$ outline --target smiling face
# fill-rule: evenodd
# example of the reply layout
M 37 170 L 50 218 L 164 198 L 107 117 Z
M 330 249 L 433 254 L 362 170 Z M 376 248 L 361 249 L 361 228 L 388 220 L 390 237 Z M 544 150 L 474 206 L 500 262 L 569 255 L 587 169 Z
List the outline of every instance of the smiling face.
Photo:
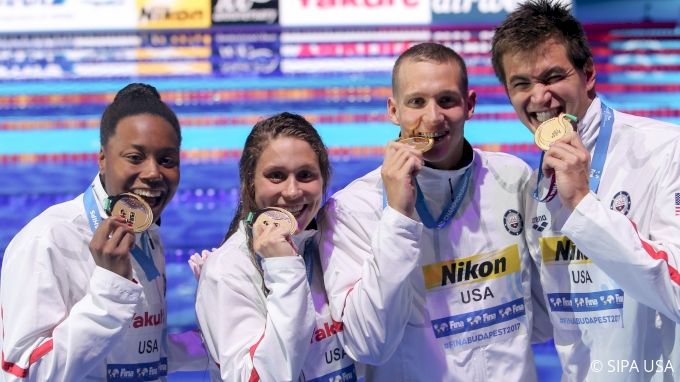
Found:
M 424 136 L 434 138 L 434 146 L 423 155 L 428 167 L 439 169 L 452 169 L 462 157 L 464 142 L 463 133 L 465 121 L 473 117 L 476 95 L 474 91 L 465 92 L 462 88 L 461 71 L 457 64 L 453 62 L 438 63 L 425 61 L 417 62 L 405 61 L 399 69 L 397 94 L 388 100 L 388 111 L 391 121 L 401 127 L 401 137 Z
M 177 188 L 180 178 L 179 168 L 180 158 L 180 152 L 178 139 L 172 125 L 163 118 L 155 115 L 143 114 L 123 118 L 117 125 L 114 133 L 100 152 L 99 161 L 99 171 L 103 178 L 105 190 L 111 196 L 126 192 L 134 193 L 141 196 L 151 207 L 156 221 L 160 216 L 162 211 L 172 198 Z
M 323 192 L 323 181 L 317 156 L 308 143 L 300 139 L 289 137 L 279 137 L 270 141 L 268 145 L 262 152 L 256 166 L 254 177 L 255 201 L 258 209 L 269 207 L 279 207 L 290 211 L 298 222 L 300 229 L 304 229 L 312 220 L 317 213 L 321 205 Z
M 592 59 L 587 63 L 583 71 L 577 70 L 569 60 L 564 45 L 553 40 L 549 40 L 531 52 L 509 53 L 503 57 L 503 65 L 505 72 L 508 96 L 519 118 L 533 133 L 542 122 L 563 112 L 576 116 L 580 120 L 585 114 L 594 97 L 595 71 Z

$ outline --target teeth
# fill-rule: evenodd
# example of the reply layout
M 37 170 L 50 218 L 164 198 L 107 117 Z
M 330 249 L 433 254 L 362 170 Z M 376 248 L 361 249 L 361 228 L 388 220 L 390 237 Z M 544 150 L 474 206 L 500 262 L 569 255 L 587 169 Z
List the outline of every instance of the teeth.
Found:
M 420 132 L 419 135 L 423 137 L 430 138 L 437 138 L 445 135 L 446 133 L 447 132 L 431 133 L 426 133 Z
M 304 205 L 302 205 L 298 206 L 280 207 L 282 208 L 293 214 L 299 213 L 302 209 L 303 209 Z
M 162 191 L 158 190 L 146 190 L 134 189 L 136 190 L 132 190 L 132 192 L 138 195 L 148 197 L 158 197 L 162 195 Z
M 536 112 L 536 117 L 539 122 L 543 122 L 558 115 L 559 115 L 559 109 L 553 109 L 543 112 Z

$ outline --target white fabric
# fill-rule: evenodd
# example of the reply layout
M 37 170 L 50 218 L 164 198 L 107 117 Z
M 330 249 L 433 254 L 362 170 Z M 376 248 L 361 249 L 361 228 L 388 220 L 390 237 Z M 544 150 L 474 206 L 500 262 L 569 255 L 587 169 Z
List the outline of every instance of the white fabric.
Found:
M 177 370 L 200 370 L 206 368 L 208 359 L 196 332 L 167 337 L 167 305 L 165 299 L 165 263 L 162 244 L 155 224 L 148 232 L 153 245 L 152 254 L 154 262 L 162 276 L 149 282 L 138 263 L 132 259 L 134 283 L 96 265 L 88 248 L 93 235 L 86 215 L 82 194 L 73 200 L 50 207 L 24 227 L 10 243 L 4 255 L 0 285 L 0 300 L 3 332 L 2 351 L 3 360 L 0 381 L 59 381 L 104 380 L 137 380 L 167 380 L 166 373 Z M 107 196 L 97 176 L 93 183 L 100 214 L 105 217 L 102 205 Z M 137 234 L 137 244 L 141 246 L 141 234 Z M 106 365 L 126 365 L 120 367 Z
M 511 209 L 523 216 L 522 187 L 531 173 L 528 165 L 511 155 L 474 150 L 471 183 L 460 208 L 449 225 L 437 230 L 425 228 L 415 215 L 413 220 L 388 207 L 383 208 L 383 187 L 380 168 L 353 182 L 330 199 L 321 226 L 323 232 L 320 248 L 324 264 L 324 275 L 333 318 L 345 324 L 341 339 L 348 354 L 356 360 L 375 366 L 367 366 L 366 381 L 534 381 L 537 377 L 530 342 L 532 326 L 540 324 L 533 332 L 535 341 L 544 341 L 553 333 L 543 308 L 534 306 L 531 287 L 532 265 L 520 224 L 515 225 L 515 235 L 505 228 L 504 217 Z M 461 304 L 462 293 L 477 287 L 470 281 L 426 290 L 424 273 L 434 274 L 434 284 L 441 280 L 442 264 L 448 264 L 479 254 L 485 254 L 513 247 L 519 268 L 504 285 L 493 284 L 491 289 L 496 295 L 475 303 Z M 517 297 L 524 300 L 521 322 L 513 325 L 520 329 L 508 334 L 500 334 L 503 326 L 490 326 L 480 332 L 466 328 L 466 333 L 477 335 L 497 328 L 494 337 L 481 346 L 448 341 L 456 336 L 436 338 L 435 330 L 446 332 L 438 322 L 435 327 L 431 321 L 436 316 L 457 315 L 459 308 L 475 304 L 479 309 L 497 307 L 508 296 L 497 293 L 502 288 L 512 288 Z M 417 178 L 432 215 L 438 218 L 467 167 L 459 170 L 445 171 L 424 168 Z M 534 322 L 534 310 L 538 310 L 538 321 Z M 532 292 L 543 295 L 537 279 L 538 290 Z
M 212 381 L 258 381 L 257 375 L 261 381 L 297 381 L 336 380 L 336 375 L 341 375 L 341 380 L 353 382 L 357 378 L 353 362 L 343 351 L 336 333 L 343 328 L 331 322 L 317 253 L 315 254 L 311 290 L 308 281 L 305 262 L 302 256 L 292 256 L 260 259 L 265 280 L 255 266 L 247 248 L 245 229 L 242 225 L 239 230 L 206 259 L 201 272 L 197 294 L 196 310 L 199 326 L 210 355 L 219 366 L 219 370 L 211 370 Z M 312 235 L 317 231 L 307 230 L 293 237 L 301 255 L 312 240 L 319 240 Z M 269 293 L 265 294 L 263 287 L 268 289 Z
M 558 197 L 548 203 L 538 203 L 529 194 L 536 185 L 537 172 L 530 178 L 527 195 L 527 240 L 531 253 L 540 269 L 543 286 L 551 311 L 555 332 L 555 342 L 564 372 L 563 381 L 667 381 L 680 379 L 680 331 L 672 320 L 680 321 L 680 280 L 676 272 L 680 258 L 680 203 L 675 199 L 680 197 L 680 127 L 666 123 L 614 112 L 615 120 L 602 178 L 596 195 L 592 192 L 581 201 L 573 213 L 562 207 Z M 600 127 L 601 101 L 596 97 L 579 125 L 579 133 L 592 156 Z M 572 314 L 559 311 L 564 299 L 557 300 L 554 293 L 584 293 L 568 300 L 572 304 L 582 303 L 578 299 L 590 296 L 590 312 Z M 540 245 L 563 236 L 561 248 Z M 596 373 L 591 366 L 592 362 L 602 365 L 602 371 Z M 667 367 L 670 360 L 676 373 Z M 643 242 L 650 246 L 649 253 L 643 246 Z M 612 294 L 614 298 L 607 298 L 602 294 Z M 665 255 L 653 254 L 664 250 Z M 630 367 L 634 361 L 637 369 Z

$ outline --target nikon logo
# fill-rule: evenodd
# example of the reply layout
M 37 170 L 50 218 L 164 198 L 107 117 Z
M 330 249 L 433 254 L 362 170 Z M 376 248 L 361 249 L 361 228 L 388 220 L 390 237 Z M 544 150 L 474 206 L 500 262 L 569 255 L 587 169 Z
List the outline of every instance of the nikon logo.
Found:
M 140 16 L 140 21 L 152 22 L 153 21 L 170 21 L 199 20 L 203 18 L 203 11 L 200 10 L 190 11 L 183 10 L 173 11 L 166 7 L 158 6 L 153 6 L 155 7 L 142 8 Z
M 453 263 L 449 265 L 442 265 L 442 275 L 441 286 L 445 286 L 447 283 L 454 284 L 458 282 L 473 280 L 499 274 L 505 273 L 507 268 L 506 257 L 501 257 L 493 260 L 474 264 L 472 261 Z
M 585 260 L 589 260 L 572 242 L 572 241 L 568 239 L 564 241 L 558 241 L 556 246 L 555 255 L 555 261 L 564 261 Z

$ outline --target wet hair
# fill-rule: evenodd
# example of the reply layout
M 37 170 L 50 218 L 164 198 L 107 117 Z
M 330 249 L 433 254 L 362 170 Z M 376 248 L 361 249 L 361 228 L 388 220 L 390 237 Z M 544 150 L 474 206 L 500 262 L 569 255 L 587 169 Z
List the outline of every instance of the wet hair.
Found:
M 316 129 L 305 119 L 301 116 L 293 113 L 284 112 L 257 122 L 248 136 L 239 163 L 240 192 L 237 210 L 224 239 L 223 244 L 239 229 L 241 222 L 246 220 L 249 213 L 258 209 L 255 199 L 255 170 L 259 159 L 272 140 L 282 137 L 295 138 L 307 142 L 317 157 L 323 182 L 322 191 L 325 197 L 331 174 L 331 168 L 327 150 Z M 248 233 L 248 247 L 254 260 L 254 252 L 252 244 L 252 236 Z M 257 261 L 253 261 L 258 269 Z
M 571 15 L 568 7 L 553 0 L 531 0 L 520 5 L 517 10 L 507 15 L 506 19 L 496 27 L 492 43 L 492 64 L 496 75 L 502 84 L 507 88 L 507 81 L 503 65 L 503 59 L 506 54 L 514 54 L 533 51 L 549 40 L 553 40 L 565 47 L 568 58 L 573 66 L 582 73 L 588 63 L 593 58 L 584 29 L 579 21 Z
M 460 55 L 450 48 L 438 43 L 422 43 L 411 47 L 402 53 L 395 62 L 392 72 L 392 88 L 393 96 L 397 98 L 399 83 L 399 70 L 404 62 L 416 63 L 419 62 L 430 62 L 438 64 L 451 63 L 457 64 L 460 70 L 462 85 L 462 94 L 467 97 L 468 87 L 468 79 L 466 66 L 465 62 Z
M 178 141 L 178 145 L 181 145 L 181 136 L 180 125 L 176 114 L 172 111 L 168 105 L 163 102 L 156 88 L 150 85 L 139 83 L 132 83 L 120 90 L 116 95 L 113 101 L 105 110 L 102 116 L 100 124 L 100 142 L 102 146 L 106 146 L 110 138 L 115 134 L 117 126 L 121 120 L 128 117 L 145 114 L 158 116 L 166 120 L 173 128 L 177 136 Z

